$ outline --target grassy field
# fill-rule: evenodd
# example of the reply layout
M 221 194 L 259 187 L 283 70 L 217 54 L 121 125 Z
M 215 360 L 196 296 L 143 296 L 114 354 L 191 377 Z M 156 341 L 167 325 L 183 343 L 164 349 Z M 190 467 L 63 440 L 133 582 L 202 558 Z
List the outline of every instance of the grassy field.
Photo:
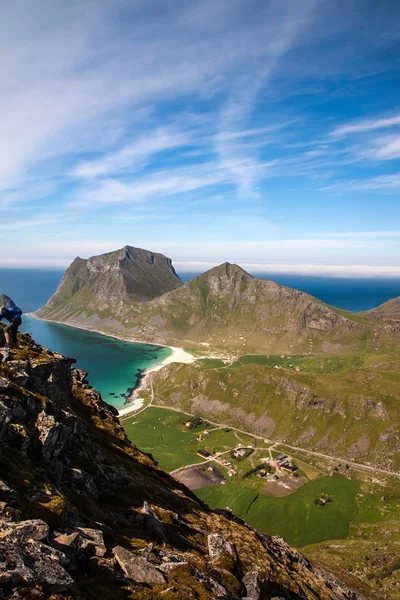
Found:
M 293 370 L 297 365 L 304 371 L 312 373 L 334 373 L 361 368 L 364 363 L 364 357 L 360 355 L 336 355 L 306 356 L 292 355 L 243 355 L 230 364 L 225 364 L 222 360 L 213 358 L 206 358 L 198 360 L 197 363 L 202 369 L 239 369 L 245 365 L 261 365 L 269 367 L 278 367 L 284 369 Z
M 244 356 L 230 366 L 218 368 L 196 363 L 189 365 L 170 365 L 167 372 L 161 371 L 154 374 L 155 403 L 168 405 L 246 430 L 250 430 L 267 438 L 306 448 L 357 462 L 369 463 L 394 471 L 400 469 L 400 454 L 395 451 L 400 428 L 398 407 L 400 399 L 400 373 L 397 369 L 397 359 L 388 355 L 366 356 L 345 355 L 327 356 L 280 357 L 272 356 Z M 300 367 L 300 373 L 294 370 L 296 362 Z
M 132 416 L 124 420 L 123 424 L 128 438 L 142 450 L 153 455 L 162 469 L 169 472 L 190 464 L 203 462 L 197 454 L 198 449 L 204 449 L 212 453 L 223 452 L 239 444 L 248 445 L 254 443 L 255 439 L 251 435 L 239 434 L 229 429 L 217 429 L 205 424 L 199 427 L 190 429 L 185 426 L 185 422 L 191 418 L 182 413 L 161 408 L 149 408 L 136 416 Z M 205 427 L 211 431 L 209 435 L 203 435 L 204 440 L 200 442 L 196 439 L 200 433 L 204 432 Z
M 323 476 L 303 486 L 291 495 L 281 498 L 274 498 L 261 495 L 230 482 L 222 487 L 208 487 L 197 490 L 196 494 L 212 508 L 222 508 L 229 506 L 233 512 L 261 531 L 271 535 L 279 535 L 292 545 L 299 547 L 316 542 L 337 538 L 344 538 L 348 536 L 350 524 L 357 513 L 357 494 L 360 489 L 360 483 L 355 480 L 350 481 L 342 476 Z M 316 505 L 315 501 L 323 494 L 328 494 L 333 501 L 323 506 Z
M 400 598 L 400 487 L 397 483 L 384 488 L 375 484 L 363 484 L 357 499 L 358 511 L 351 523 L 348 538 L 343 540 L 335 540 L 330 543 L 315 543 L 304 548 L 303 552 L 322 565 L 331 569 L 348 571 L 367 582 L 372 588 L 382 592 L 388 593 L 390 598 Z

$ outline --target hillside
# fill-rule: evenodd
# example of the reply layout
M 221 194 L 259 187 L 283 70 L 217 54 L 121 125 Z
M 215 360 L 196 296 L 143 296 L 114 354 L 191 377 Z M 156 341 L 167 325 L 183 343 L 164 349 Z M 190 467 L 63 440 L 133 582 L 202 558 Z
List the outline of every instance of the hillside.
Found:
M 0 589 L 5 598 L 66 599 L 74 598 L 100 600 L 104 598 L 146 600 L 167 599 L 198 600 L 249 598 L 256 600 L 277 597 L 293 600 L 370 598 L 368 588 L 349 575 L 345 583 L 339 583 L 332 575 L 320 572 L 281 539 L 260 534 L 224 511 L 212 512 L 181 484 L 157 468 L 152 458 L 140 452 L 127 438 L 114 411 L 85 380 L 85 373 L 72 367 L 74 360 L 46 350 L 26 335 L 21 337 L 21 350 L 1 350 L 0 382 Z M 348 584 L 358 587 L 359 593 L 349 589 Z
M 114 314 L 110 315 L 118 318 L 125 308 L 133 302 L 146 302 L 155 298 L 182 285 L 181 281 L 175 272 L 170 259 L 161 254 L 128 246 L 119 250 L 87 259 L 76 258 L 67 270 L 57 290 L 47 303 L 38 313 L 41 317 L 59 320 L 67 320 L 74 317 L 83 312 L 87 318 L 92 314 L 100 314 L 104 311 L 108 311 L 111 306 Z
M 364 313 L 367 318 L 370 318 L 384 321 L 384 322 L 396 324 L 400 324 L 400 297 L 397 297 L 388 301 L 380 306 L 373 309 Z
M 190 365 L 169 365 L 152 375 L 156 405 L 179 408 L 219 423 L 227 424 L 264 437 L 359 463 L 370 464 L 396 473 L 400 468 L 400 436 L 399 403 L 400 363 L 390 356 L 364 357 L 355 355 L 295 357 L 290 358 L 251 356 L 244 357 L 230 366 L 216 365 L 217 361 L 199 361 Z M 302 370 L 296 373 L 295 364 Z
M 183 285 L 176 284 L 174 289 L 146 302 L 140 302 L 134 294 L 128 295 L 115 285 L 110 293 L 103 294 L 103 278 L 115 277 L 86 267 L 105 257 L 97 257 L 82 264 L 79 258 L 69 267 L 57 292 L 37 314 L 40 318 L 55 320 L 122 335 L 127 338 L 163 344 L 218 348 L 238 353 L 249 352 L 281 352 L 294 353 L 356 351 L 379 345 L 379 340 L 374 339 L 374 326 L 368 319 L 330 307 L 303 292 L 253 277 L 238 266 L 226 263 L 214 268 Z M 145 282 L 152 268 L 145 263 L 143 275 Z

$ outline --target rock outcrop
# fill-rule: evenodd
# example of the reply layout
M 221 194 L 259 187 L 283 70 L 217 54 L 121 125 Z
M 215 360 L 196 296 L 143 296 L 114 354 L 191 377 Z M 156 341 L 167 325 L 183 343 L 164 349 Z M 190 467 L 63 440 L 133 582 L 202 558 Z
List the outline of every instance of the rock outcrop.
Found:
M 170 259 L 161 254 L 128 246 L 119 250 L 87 259 L 76 258 L 66 271 L 58 288 L 45 306 L 37 312 L 41 317 L 57 320 L 73 319 L 81 315 L 87 319 L 95 313 L 106 323 L 125 314 L 133 302 L 143 303 L 153 299 L 182 285 L 182 281 L 177 275 Z
M 224 511 L 212 512 L 185 487 L 157 468 L 151 456 L 144 454 L 128 441 L 113 408 L 101 400 L 100 394 L 89 385 L 83 372 L 73 368 L 73 360 L 51 352 L 35 344 L 29 336 L 21 336 L 21 349 L 11 351 L 0 365 L 0 598 L 66 599 L 159 599 L 200 600 L 249 598 L 253 600 L 274 598 L 331 600 L 369 597 L 341 585 L 334 577 L 322 575 L 304 558 L 280 539 L 263 535 Z

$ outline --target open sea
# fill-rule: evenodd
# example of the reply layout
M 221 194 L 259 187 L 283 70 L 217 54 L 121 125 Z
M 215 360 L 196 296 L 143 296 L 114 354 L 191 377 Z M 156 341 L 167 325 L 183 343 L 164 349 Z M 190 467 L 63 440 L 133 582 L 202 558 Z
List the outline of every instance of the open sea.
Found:
M 130 389 L 135 386 L 142 370 L 157 365 L 170 354 L 170 349 L 146 344 L 124 342 L 102 335 L 61 325 L 36 320 L 24 315 L 21 331 L 31 332 L 37 342 L 53 350 L 77 358 L 77 366 L 89 372 L 89 381 L 101 392 L 104 399 L 118 408 L 122 408 Z M 364 311 L 377 306 L 392 298 L 400 296 L 400 279 L 346 279 L 275 274 L 270 278 L 283 285 L 300 289 L 333 306 L 354 312 Z M 0 268 L 0 292 L 8 295 L 25 312 L 31 312 L 42 306 L 55 291 L 63 275 L 63 270 L 41 269 L 20 269 Z M 189 281 L 199 273 L 186 273 L 181 276 L 184 281 Z M 267 278 L 264 274 L 257 276 Z

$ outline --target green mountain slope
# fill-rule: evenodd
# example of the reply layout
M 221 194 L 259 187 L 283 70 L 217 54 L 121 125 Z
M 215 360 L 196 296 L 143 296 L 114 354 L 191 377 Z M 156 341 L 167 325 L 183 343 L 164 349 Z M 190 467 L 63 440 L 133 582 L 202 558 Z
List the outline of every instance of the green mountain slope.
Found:
M 371 310 L 364 313 L 366 317 L 378 320 L 381 320 L 388 323 L 400 324 L 400 297 L 397 297 Z
M 375 465 L 389 471 L 397 472 L 400 467 L 400 427 L 399 402 L 400 369 L 398 362 L 388 356 L 370 357 L 336 355 L 334 356 L 282 359 L 273 356 L 270 364 L 257 364 L 260 357 L 255 356 L 252 364 L 240 361 L 228 367 L 208 368 L 207 361 L 184 365 L 172 364 L 152 374 L 156 404 L 182 409 L 219 423 L 230 425 L 267 438 L 354 462 Z M 301 365 L 300 373 L 293 370 L 296 363 Z
M 182 285 L 173 278 L 174 289 L 146 302 L 139 302 L 137 295 L 121 290 L 119 269 L 117 269 L 117 285 L 115 281 L 116 252 L 84 262 L 77 258 L 67 271 L 58 291 L 37 314 L 42 318 L 61 321 L 149 342 L 218 348 L 240 353 L 249 352 L 281 352 L 294 353 L 354 351 L 363 350 L 379 343 L 374 339 L 374 325 L 368 319 L 330 307 L 306 293 L 251 276 L 237 265 L 225 263 Z M 144 263 L 139 275 L 146 283 L 153 268 Z M 87 266 L 101 259 L 102 269 L 94 269 Z

